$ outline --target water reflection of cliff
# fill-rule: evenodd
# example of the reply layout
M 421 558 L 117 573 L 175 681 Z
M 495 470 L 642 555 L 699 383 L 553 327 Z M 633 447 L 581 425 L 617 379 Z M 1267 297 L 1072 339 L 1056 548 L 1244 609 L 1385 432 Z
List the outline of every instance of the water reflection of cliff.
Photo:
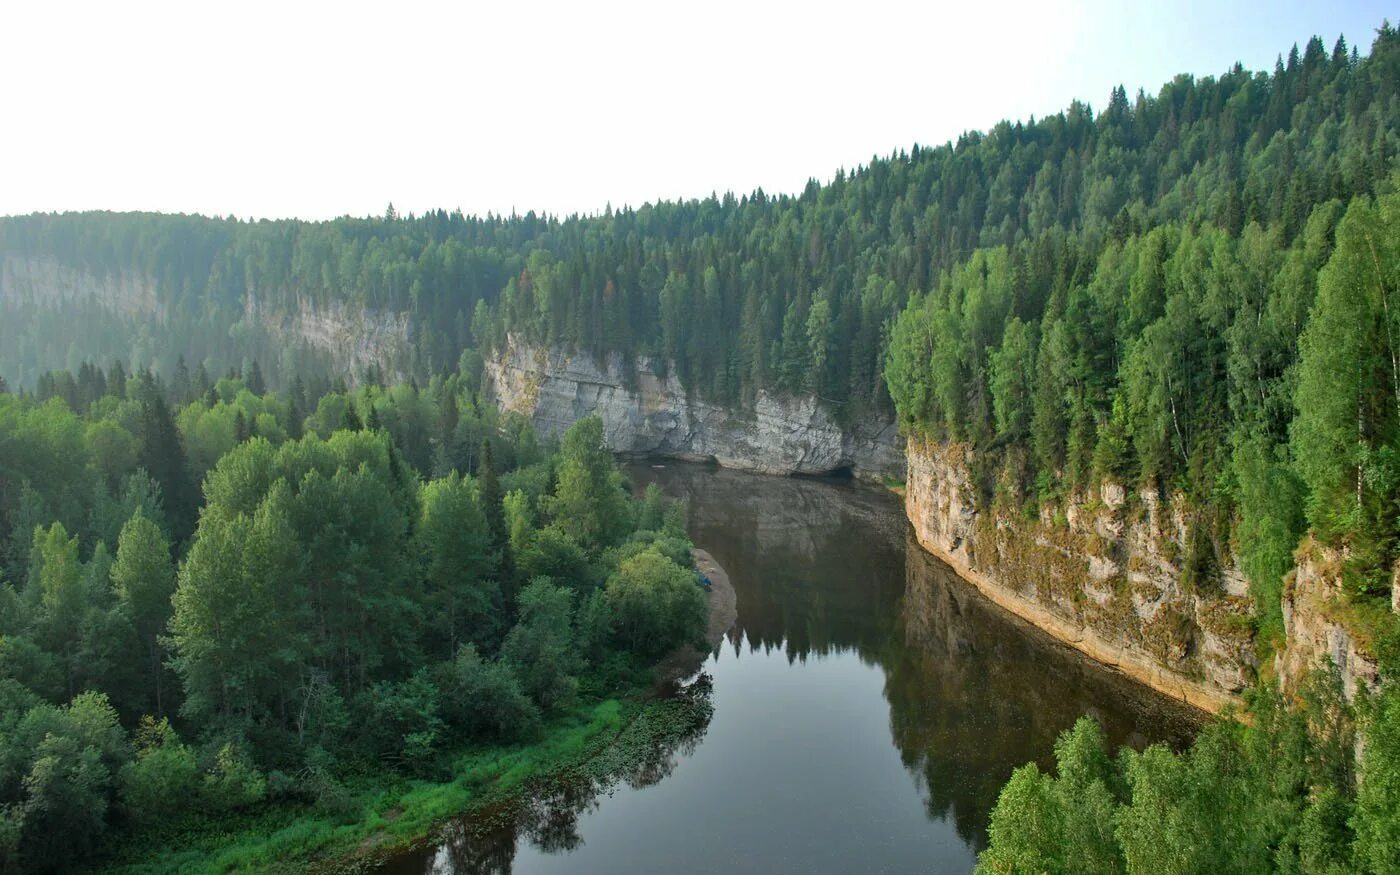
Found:
M 1161 739 L 1179 745 L 1192 735 L 1201 715 L 1147 690 L 1057 642 L 1025 622 L 996 607 L 942 563 L 918 547 L 894 497 L 858 484 L 791 478 L 756 478 L 753 474 L 674 464 L 655 469 L 634 468 L 633 479 L 659 482 L 668 493 L 690 499 L 690 526 L 695 541 L 709 549 L 737 583 L 739 621 L 729 640 L 737 651 L 745 637 L 754 649 L 783 649 L 791 662 L 848 649 L 885 671 L 893 743 L 923 791 L 931 817 L 952 819 L 961 837 L 975 847 L 983 846 L 988 817 L 1003 784 L 1015 767 L 1032 759 L 1049 768 L 1057 735 L 1087 713 L 1101 720 L 1112 743 L 1139 746 Z
M 911 851 L 936 854 L 938 836 L 947 835 L 963 845 L 948 860 L 967 861 L 966 849 L 984 846 L 987 820 L 1000 789 L 1014 768 L 1030 759 L 1051 766 L 1055 738 L 1085 712 L 1097 716 L 1114 743 L 1181 742 L 1190 736 L 1199 717 L 1099 666 L 992 604 L 914 543 L 896 498 L 880 490 L 852 483 L 768 477 L 671 462 L 663 467 L 632 466 L 633 483 L 657 482 L 668 494 L 689 499 L 691 536 L 727 570 L 737 592 L 738 622 L 728 641 L 739 660 L 725 660 L 730 691 L 746 689 L 750 697 L 731 698 L 715 749 L 753 756 L 747 741 L 773 746 L 788 744 L 794 722 L 826 720 L 832 709 L 859 701 L 862 715 L 879 708 L 876 686 L 813 688 L 782 701 L 795 711 L 773 714 L 769 700 L 736 682 L 744 662 L 752 679 L 767 661 L 744 659 L 750 651 L 780 653 L 791 663 L 855 657 L 881 670 L 883 695 L 888 704 L 889 733 L 876 715 L 844 743 L 852 745 L 850 762 L 870 762 L 893 780 L 879 791 L 918 805 L 892 757 L 897 755 L 923 802 L 928 821 L 910 808 L 899 809 L 930 830 L 900 838 L 901 847 L 859 851 L 871 869 L 909 860 Z M 590 779 L 558 782 L 516 803 L 455 824 L 438 847 L 388 872 L 501 873 L 530 865 L 515 860 L 516 851 L 528 844 L 547 852 L 564 853 L 581 847 L 580 823 L 612 784 Z M 794 774 L 781 765 L 768 773 L 757 767 L 750 780 L 791 788 L 790 812 L 767 812 L 779 834 L 802 835 L 794 823 L 825 821 L 802 808 L 868 804 L 870 788 L 852 788 L 849 799 L 831 794 L 830 769 Z M 658 747 L 610 779 L 641 788 L 660 781 L 695 747 L 695 737 Z M 592 872 L 627 868 L 628 855 L 602 831 L 597 855 L 586 860 Z M 679 807 L 673 814 L 687 825 L 677 836 L 704 827 L 704 811 Z M 692 779 L 690 799 L 714 799 L 703 780 Z M 864 845 L 838 842 L 831 847 L 842 852 Z M 779 846 L 765 859 L 786 860 Z
M 903 583 L 905 523 L 893 496 L 850 482 L 788 477 L 770 477 L 702 466 L 669 464 L 664 468 L 632 468 L 634 481 L 657 481 L 668 494 L 689 500 L 689 526 L 694 541 L 709 550 L 730 575 L 738 591 L 738 621 L 729 638 L 735 648 L 745 637 L 754 649 L 785 651 L 791 661 L 854 647 L 866 661 L 877 660 L 893 624 Z
M 1113 745 L 1129 744 L 1138 747 L 1161 739 L 1179 746 L 1193 735 L 1201 715 L 1142 688 L 1109 669 L 1092 662 L 1031 626 L 996 607 L 944 564 L 921 550 L 911 533 L 906 542 L 905 585 L 893 641 L 884 662 L 893 736 L 905 763 L 922 783 L 931 816 L 952 817 L 962 838 L 979 848 L 984 844 L 988 817 L 1000 790 L 1014 768 L 1032 758 L 1048 769 L 1053 763 L 1053 745 L 1057 735 L 1086 713 L 1099 719 Z

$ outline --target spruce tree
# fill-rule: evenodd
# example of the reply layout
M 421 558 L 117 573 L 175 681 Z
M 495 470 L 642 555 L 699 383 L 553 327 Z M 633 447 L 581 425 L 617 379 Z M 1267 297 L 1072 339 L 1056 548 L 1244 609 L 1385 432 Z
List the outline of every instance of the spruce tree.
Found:
M 502 490 L 496 473 L 492 446 L 489 439 L 483 441 L 477 472 L 477 477 L 482 509 L 486 519 L 490 546 L 498 558 L 498 572 L 503 582 L 509 580 L 514 568 L 504 510 Z
M 141 444 L 137 461 L 160 486 L 166 512 L 176 538 L 183 541 L 193 530 L 198 507 L 198 493 L 188 468 L 188 461 L 170 410 L 160 393 L 152 393 L 150 399 L 143 404 L 140 420 Z

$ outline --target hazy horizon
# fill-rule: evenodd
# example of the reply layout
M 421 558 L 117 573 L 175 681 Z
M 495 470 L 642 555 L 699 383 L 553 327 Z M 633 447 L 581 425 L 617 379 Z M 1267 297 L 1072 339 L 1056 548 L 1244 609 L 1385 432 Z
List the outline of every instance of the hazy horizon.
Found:
M 0 11 L 9 32 L 31 36 L 0 59 L 0 75 L 27 85 L 12 97 L 17 117 L 34 120 L 25 135 L 0 143 L 0 215 L 99 210 L 314 219 L 381 214 L 390 202 L 403 214 L 459 209 L 468 214 L 593 214 L 643 203 L 765 191 L 781 195 L 916 144 L 938 146 L 968 132 L 1059 112 L 1078 99 L 1100 109 L 1116 85 L 1153 94 L 1176 74 L 1218 75 L 1235 65 L 1270 71 L 1277 57 L 1317 33 L 1330 51 L 1339 34 L 1365 54 L 1385 14 L 1383 3 L 1366 1 L 1341 7 L 1320 3 L 1210 5 L 1194 1 L 1139 10 L 1086 1 L 1058 11 L 1035 5 L 927 10 L 887 1 L 838 19 L 804 6 L 730 4 L 684 9 L 613 3 L 604 10 L 449 8 L 417 3 L 385 17 L 342 7 L 238 6 L 238 17 L 171 4 L 146 4 L 136 13 L 92 5 L 76 17 L 69 6 Z M 1002 31 L 997 41 L 960 40 L 958 36 Z

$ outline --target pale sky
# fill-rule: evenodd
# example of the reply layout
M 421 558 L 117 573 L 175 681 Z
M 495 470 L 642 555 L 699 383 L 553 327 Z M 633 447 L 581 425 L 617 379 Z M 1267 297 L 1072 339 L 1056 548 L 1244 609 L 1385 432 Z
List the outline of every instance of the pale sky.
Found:
M 965 131 L 1060 110 L 1076 97 L 1101 108 L 1116 84 L 1153 93 L 1175 73 L 1218 74 L 1235 63 L 1271 70 L 1276 57 L 1318 32 L 1330 50 L 1339 33 L 1366 52 L 1382 19 L 1398 15 L 1383 2 L 1002 2 L 916 3 L 870 0 L 841 4 L 716 0 L 697 2 L 282 2 L 4 0 L 0 10 L 0 214 L 87 209 L 140 210 L 305 218 L 379 214 L 391 200 L 401 213 L 456 207 L 470 213 L 539 211 L 561 214 L 727 191 L 784 193 L 916 142 L 939 145 Z

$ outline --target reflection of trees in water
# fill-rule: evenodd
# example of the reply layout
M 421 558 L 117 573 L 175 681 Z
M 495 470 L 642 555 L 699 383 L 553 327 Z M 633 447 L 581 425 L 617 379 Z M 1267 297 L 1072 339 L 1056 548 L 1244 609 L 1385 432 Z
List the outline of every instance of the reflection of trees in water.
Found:
M 512 869 L 516 848 L 523 839 L 545 853 L 568 853 L 585 844 L 578 825 L 582 816 L 598 807 L 600 798 L 621 783 L 638 790 L 661 781 L 673 772 L 681 757 L 692 755 L 709 727 L 711 678 L 703 673 L 689 684 L 678 687 L 674 694 L 688 716 L 682 724 L 672 717 L 653 722 L 640 717 L 604 750 L 579 767 L 559 771 L 531 783 L 521 796 L 485 807 L 447 825 L 436 848 L 394 859 L 380 870 L 387 875 L 422 873 L 429 875 L 508 875 Z
M 598 781 L 588 778 L 575 781 L 565 781 L 546 792 L 531 793 L 523 805 L 517 820 L 517 827 L 535 847 L 547 853 L 558 853 L 572 851 L 583 845 L 583 839 L 578 830 L 579 819 L 583 814 L 597 808 L 599 796 L 603 789 Z
M 739 656 L 745 639 L 755 651 L 784 653 L 791 663 L 848 649 L 884 669 L 893 739 L 904 763 L 925 795 L 930 817 L 951 820 L 963 840 L 981 848 L 990 811 L 1012 769 L 1029 760 L 1052 766 L 1054 738 L 1085 712 L 1099 718 L 1114 744 L 1167 740 L 1179 743 L 1192 735 L 1195 719 L 1191 713 L 1103 668 L 991 604 L 977 590 L 916 545 L 896 500 L 882 491 L 857 485 L 796 478 L 755 478 L 754 474 L 670 463 L 664 469 L 634 468 L 634 480 L 658 482 L 669 494 L 689 499 L 691 535 L 725 567 L 738 590 L 738 620 L 727 641 Z
M 1014 768 L 1029 760 L 1052 767 L 1054 740 L 1082 714 L 1093 714 L 1104 726 L 1111 743 L 1137 746 L 1161 739 L 1179 745 L 1189 740 L 1200 718 L 1195 713 L 1091 661 L 996 607 L 944 564 L 924 553 L 910 536 L 907 547 L 906 584 L 893 646 L 886 661 L 886 696 L 891 706 L 891 730 L 904 762 L 921 783 L 931 817 L 951 818 L 962 838 L 979 849 L 984 845 L 988 817 L 1001 788 Z
M 443 832 L 440 845 L 430 853 L 424 865 L 418 866 L 417 855 L 396 861 L 386 871 L 405 873 L 419 871 L 432 875 L 508 875 L 512 869 L 516 838 L 513 826 L 476 823 L 460 820 L 451 822 Z
M 638 790 L 655 785 L 672 774 L 682 758 L 687 758 L 694 754 L 708 726 L 707 720 L 697 731 L 689 733 L 669 743 L 648 745 L 643 755 L 624 778 L 625 782 L 631 789 Z M 708 685 L 708 674 L 702 676 Z
M 784 653 L 790 662 L 854 648 L 866 658 L 873 658 L 889 635 L 903 582 L 903 541 L 905 524 L 893 495 L 864 485 L 827 480 L 771 477 L 694 465 L 670 464 L 663 468 L 637 467 L 631 470 L 635 483 L 657 482 L 668 494 L 688 499 L 690 531 L 695 542 L 709 550 L 734 581 L 739 597 L 738 621 L 730 636 L 731 647 L 746 638 L 755 651 Z

